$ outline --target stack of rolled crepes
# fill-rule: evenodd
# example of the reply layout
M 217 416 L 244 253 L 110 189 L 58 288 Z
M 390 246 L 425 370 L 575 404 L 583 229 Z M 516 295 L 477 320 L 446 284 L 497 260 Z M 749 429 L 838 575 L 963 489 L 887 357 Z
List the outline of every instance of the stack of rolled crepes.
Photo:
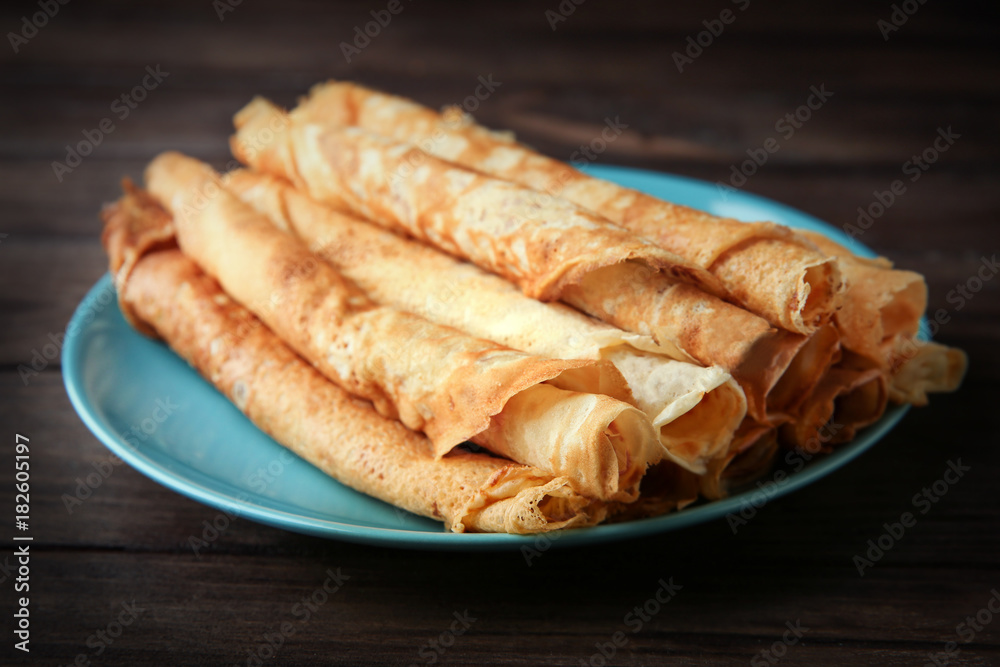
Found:
M 237 113 L 233 152 L 249 168 L 221 175 L 191 157 L 166 152 L 148 165 L 145 191 L 126 182 L 124 196 L 104 210 L 105 239 L 122 311 L 138 331 L 160 337 L 225 394 L 261 429 L 344 484 L 423 516 L 440 519 L 453 531 L 539 532 L 651 516 L 724 495 L 730 486 L 767 472 L 782 447 L 826 451 L 879 418 L 889 401 L 924 404 L 929 392 L 955 390 L 966 367 L 962 352 L 916 338 L 927 295 L 922 276 L 853 254 L 819 235 L 801 234 L 775 224 L 720 219 L 585 175 L 450 111 L 439 113 L 347 82 L 320 85 L 290 114 L 259 98 Z

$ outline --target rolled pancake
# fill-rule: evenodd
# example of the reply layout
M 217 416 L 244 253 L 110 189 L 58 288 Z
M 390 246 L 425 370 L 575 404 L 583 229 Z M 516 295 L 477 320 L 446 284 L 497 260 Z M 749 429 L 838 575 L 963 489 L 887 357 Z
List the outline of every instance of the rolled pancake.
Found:
M 626 330 L 651 335 L 658 341 L 669 341 L 699 363 L 722 367 L 739 383 L 747 398 L 747 413 L 761 424 L 768 424 L 773 416 L 787 413 L 810 391 L 833 362 L 839 349 L 838 337 L 831 327 L 821 327 L 809 337 L 775 329 L 764 320 L 739 307 L 716 298 L 692 286 L 663 280 L 640 267 L 612 278 L 595 274 L 585 276 L 581 283 L 567 288 L 562 296 L 567 302 L 604 321 Z
M 893 354 L 893 364 L 889 381 L 889 394 L 892 401 L 899 403 L 908 403 L 922 407 L 928 403 L 928 393 L 954 392 L 960 386 L 966 372 L 968 363 L 967 355 L 961 350 L 932 342 L 906 338 L 900 338 Z
M 888 383 L 884 371 L 867 357 L 849 351 L 844 353 L 842 360 L 827 373 L 817 386 L 813 393 L 802 405 L 793 419 L 779 427 L 779 434 L 782 444 L 810 453 L 830 450 L 833 445 L 854 439 L 858 429 L 876 422 L 883 415 L 888 399 Z
M 855 255 L 847 248 L 814 232 L 805 232 L 807 236 L 824 252 L 841 260 L 848 287 L 843 306 L 834 318 L 844 347 L 873 360 L 890 374 L 889 394 L 892 401 L 924 405 L 928 402 L 927 393 L 954 392 L 961 383 L 967 364 L 967 357 L 961 350 L 934 343 L 925 343 L 917 338 L 922 317 L 927 307 L 927 286 L 923 276 L 915 272 L 895 269 L 890 261 L 884 257 L 866 258 Z
M 716 367 L 704 368 L 651 353 L 660 349 L 649 337 L 627 332 L 595 321 L 564 305 L 543 303 L 523 296 L 510 282 L 441 253 L 316 203 L 282 179 L 247 171 L 238 171 L 225 176 L 225 186 L 285 230 L 293 233 L 375 300 L 422 316 L 428 319 L 535 355 L 558 358 L 600 360 L 602 364 L 564 373 L 548 383 L 567 389 L 605 394 L 619 382 L 626 387 L 627 400 L 633 400 L 649 416 L 669 457 L 693 472 L 704 472 L 706 462 L 724 452 L 747 410 L 743 392 L 726 371 Z M 597 389 L 591 380 L 576 378 L 577 374 L 607 367 Z
M 722 287 L 710 273 L 592 213 L 565 200 L 553 199 L 540 205 L 533 190 L 436 159 L 411 146 L 355 128 L 328 127 L 299 123 L 291 116 L 276 125 L 272 120 L 284 112 L 262 98 L 256 98 L 235 116 L 237 133 L 230 142 L 236 158 L 259 171 L 283 176 L 316 199 L 411 236 L 497 273 L 520 287 L 526 295 L 544 300 L 556 300 L 564 288 L 593 273 L 614 275 L 625 262 L 640 263 L 676 280 L 694 283 L 717 293 Z M 266 132 L 270 140 L 262 143 L 255 139 Z
M 328 381 L 243 308 L 233 301 L 185 255 L 160 243 L 148 244 L 138 254 L 134 232 L 148 225 L 141 212 L 160 215 L 131 193 L 105 211 L 105 240 L 114 276 L 122 276 L 118 296 L 135 318 L 162 339 L 240 409 L 256 425 L 292 451 L 347 486 L 420 515 L 443 521 L 451 531 L 530 533 L 596 524 L 605 514 L 603 503 L 576 495 L 565 478 L 553 478 L 536 469 L 481 454 L 457 452 L 438 460 L 428 439 L 378 414 L 368 402 L 354 398 Z M 134 256 L 124 274 L 121 269 L 129 253 Z M 234 336 L 239 329 L 250 332 L 244 336 Z
M 710 462 L 727 454 L 732 442 L 734 434 L 746 415 L 746 400 L 742 391 L 730 375 L 718 366 L 703 368 L 689 363 L 663 359 L 658 356 L 617 347 L 606 351 L 605 355 L 625 377 L 631 387 L 635 402 L 651 421 L 669 460 L 696 474 L 704 474 Z
M 623 345 L 648 350 L 658 350 L 653 340 L 604 325 L 562 305 L 544 303 L 524 296 L 517 288 L 505 280 L 438 251 L 318 203 L 292 187 L 288 181 L 265 174 L 240 170 L 222 176 L 225 187 L 265 216 L 278 227 L 304 241 L 312 251 L 361 288 L 372 300 L 510 347 L 543 357 L 592 360 L 600 362 L 564 372 L 548 383 L 569 390 L 605 394 L 624 401 L 633 400 L 627 383 L 612 363 L 602 360 L 602 349 Z
M 128 281 L 134 267 L 143 256 L 158 249 L 176 249 L 176 240 L 172 216 L 144 190 L 135 186 L 133 182 L 126 178 L 121 183 L 124 194 L 115 204 L 106 205 L 101 215 L 108 220 L 114 220 L 114 224 L 106 224 L 102 233 L 102 243 L 111 256 L 113 269 L 112 275 L 117 294 L 119 307 L 126 321 L 139 332 L 151 337 L 157 336 L 150 326 L 134 313 L 130 302 L 123 299 L 123 287 Z
M 842 357 L 841 341 L 839 332 L 833 324 L 825 324 L 802 341 L 793 358 L 767 396 L 768 421 L 776 425 L 787 421 L 807 398 L 823 377 Z
M 553 462 L 574 467 L 564 469 L 580 490 L 608 500 L 631 500 L 637 496 L 639 479 L 647 466 L 661 457 L 656 435 L 648 421 L 632 405 L 612 400 L 586 404 L 585 395 L 535 385 L 592 361 L 547 359 L 522 353 L 396 309 L 376 305 L 365 294 L 310 251 L 303 242 L 275 227 L 270 221 L 219 185 L 218 175 L 204 164 L 176 153 L 164 153 L 146 169 L 151 192 L 175 212 L 176 235 L 182 250 L 218 281 L 229 294 L 252 311 L 323 374 L 352 393 L 372 400 L 381 413 L 429 435 L 439 457 L 467 439 L 517 461 L 547 469 Z M 605 443 L 605 449 L 585 455 L 600 460 L 603 466 L 584 466 L 570 455 L 573 447 L 587 447 Z M 570 430 L 560 420 L 568 414 L 580 419 L 587 414 L 586 426 L 596 430 L 589 441 Z M 546 414 L 533 405 L 557 405 L 561 400 L 575 407 Z M 585 404 L 596 413 L 584 413 Z
M 816 232 L 802 232 L 825 253 L 840 259 L 848 289 L 842 307 L 835 315 L 835 322 L 841 333 L 842 344 L 846 348 L 876 361 L 886 368 L 891 365 L 893 353 L 900 338 L 914 338 L 918 333 L 920 320 L 927 307 L 927 287 L 923 276 L 914 272 L 894 269 L 890 261 L 881 257 L 875 259 L 859 257 L 843 246 Z
M 570 246 L 579 240 L 572 234 L 586 228 L 595 233 L 586 237 L 596 242 L 596 233 L 608 230 L 603 218 L 595 222 L 570 204 L 553 199 L 527 216 L 518 213 L 537 199 L 537 194 L 457 169 L 404 145 L 392 144 L 353 128 L 324 130 L 321 126 L 297 124 L 270 103 L 258 98 L 236 115 L 237 133 L 232 142 L 235 155 L 258 170 L 288 178 L 314 199 L 399 231 L 404 231 L 437 248 L 465 258 L 522 286 L 518 271 L 494 249 L 495 244 L 523 257 L 556 253 L 566 228 Z M 619 263 L 596 268 L 594 262 L 560 285 L 557 295 L 585 312 L 625 330 L 652 335 L 668 354 L 693 359 L 705 365 L 719 365 L 737 379 L 747 396 L 748 410 L 759 422 L 767 421 L 766 396 L 807 339 L 777 336 L 767 322 L 688 283 L 708 284 L 713 277 L 675 264 L 656 272 L 647 261 L 634 261 L 619 253 Z M 487 207 L 482 197 L 468 195 L 481 187 L 509 194 L 494 201 L 496 208 Z M 276 116 L 285 118 L 266 144 L 252 142 Z M 805 381 L 799 394 L 808 394 L 808 382 L 819 378 L 824 369 L 820 368 L 811 376 L 797 375 L 795 381 Z M 407 178 L 394 175 L 411 160 L 421 165 Z M 541 211 L 545 224 L 526 224 L 527 219 Z M 740 364 L 747 364 L 762 373 L 741 372 Z M 686 347 L 696 337 L 698 349 Z M 753 347 L 752 356 L 738 353 Z M 459 184 L 467 189 L 455 194 Z M 443 199 L 435 199 L 444 187 Z
M 503 412 L 493 417 L 490 428 L 472 438 L 473 442 L 519 462 L 530 462 L 545 471 L 558 470 L 568 479 L 575 490 L 590 497 L 627 503 L 637 499 L 642 478 L 648 466 L 664 458 L 647 416 L 627 403 L 603 395 L 565 391 L 546 384 L 539 384 L 511 397 Z
M 333 82 L 317 85 L 292 114 L 302 122 L 320 124 L 328 127 L 353 126 L 419 146 L 423 151 L 469 168 L 533 188 L 541 193 L 535 206 L 541 207 L 554 198 L 567 199 L 661 245 L 719 278 L 728 298 L 784 329 L 808 335 L 828 321 L 838 307 L 843 290 L 838 261 L 821 253 L 808 241 L 787 228 L 771 223 L 746 223 L 680 206 L 585 174 L 564 163 L 539 154 L 522 145 L 498 139 L 474 125 L 450 123 L 442 116 L 411 102 L 345 82 Z

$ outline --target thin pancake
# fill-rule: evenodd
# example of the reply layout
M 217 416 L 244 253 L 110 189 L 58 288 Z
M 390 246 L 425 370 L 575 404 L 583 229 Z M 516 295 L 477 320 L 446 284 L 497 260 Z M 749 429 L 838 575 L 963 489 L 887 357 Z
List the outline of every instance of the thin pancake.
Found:
M 354 128 L 330 128 L 297 122 L 289 116 L 264 145 L 252 140 L 268 129 L 274 117 L 283 117 L 280 109 L 258 97 L 235 116 L 237 132 L 230 143 L 236 158 L 258 170 L 286 177 L 317 200 L 343 208 L 386 227 L 406 233 L 454 255 L 461 256 L 512 281 L 530 297 L 555 301 L 562 290 L 590 273 L 629 261 L 640 262 L 675 279 L 694 283 L 713 291 L 722 289 L 712 274 L 564 199 L 538 203 L 533 190 L 433 158 L 411 146 Z
M 166 244 L 150 243 L 138 253 L 134 238 L 115 230 L 141 227 L 146 204 L 128 193 L 122 202 L 105 210 L 107 246 L 113 272 L 118 275 L 129 254 L 131 266 L 120 286 L 119 296 L 148 331 L 153 331 L 211 382 L 257 425 L 300 456 L 348 486 L 418 514 L 440 520 L 452 531 L 530 533 L 596 524 L 605 514 L 604 505 L 575 494 L 566 479 L 555 479 L 535 469 L 479 454 L 456 453 L 437 461 L 429 440 L 378 414 L 369 403 L 353 398 L 324 378 L 249 313 L 226 296 L 195 264 L 176 249 L 161 250 Z
M 635 418 L 641 413 L 622 401 L 588 402 L 585 395 L 553 388 L 543 392 L 536 384 L 592 362 L 549 359 L 528 355 L 396 309 L 378 305 L 294 237 L 274 227 L 272 223 L 218 184 L 218 177 L 207 165 L 172 152 L 160 156 L 146 169 L 151 191 L 175 211 L 175 224 L 181 249 L 221 283 L 225 290 L 252 311 L 329 378 L 355 394 L 372 400 L 381 412 L 429 435 L 440 457 L 465 440 L 472 440 L 496 452 L 555 474 L 567 473 L 580 491 L 611 500 L 633 500 L 638 492 L 638 478 L 660 455 L 656 435 L 648 421 Z M 554 427 L 564 415 L 553 409 L 548 416 L 536 409 L 538 404 L 561 405 L 596 431 L 582 436 Z M 623 465 L 582 465 L 596 460 L 588 451 L 574 457 L 571 452 L 605 442 L 608 449 L 598 461 L 624 461 Z M 600 414 L 581 412 L 583 405 Z
M 557 198 L 566 199 L 595 212 L 658 244 L 718 277 L 729 298 L 780 327 L 807 335 L 828 321 L 838 306 L 843 290 L 837 259 L 823 255 L 810 243 L 787 228 L 769 223 L 745 223 L 665 202 L 649 195 L 583 174 L 571 166 L 539 154 L 522 145 L 496 138 L 474 125 L 454 123 L 435 113 L 411 102 L 345 82 L 332 82 L 315 86 L 306 100 L 292 113 L 303 122 L 332 127 L 351 125 L 416 145 L 437 157 L 538 190 L 537 207 Z
M 295 234 L 375 300 L 526 352 L 555 358 L 600 360 L 600 365 L 566 372 L 549 382 L 565 389 L 603 393 L 634 402 L 650 417 L 668 456 L 695 472 L 703 472 L 706 462 L 724 451 L 746 411 L 743 393 L 726 372 L 717 367 L 705 368 L 663 357 L 652 339 L 602 324 L 560 304 L 546 304 L 526 297 L 507 281 L 436 251 L 314 202 L 282 179 L 241 170 L 227 176 L 225 186 L 268 217 L 276 225 Z

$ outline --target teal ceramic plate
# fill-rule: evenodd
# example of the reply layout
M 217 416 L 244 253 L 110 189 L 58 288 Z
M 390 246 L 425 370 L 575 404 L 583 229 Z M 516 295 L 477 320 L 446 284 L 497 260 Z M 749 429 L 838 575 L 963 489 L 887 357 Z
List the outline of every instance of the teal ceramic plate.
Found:
M 439 523 L 406 512 L 345 487 L 280 446 L 248 421 L 232 404 L 164 345 L 147 339 L 128 327 L 117 306 L 110 277 L 106 275 L 87 294 L 68 325 L 62 360 L 64 379 L 71 402 L 87 426 L 112 452 L 145 475 L 178 492 L 229 514 L 296 532 L 337 539 L 395 547 L 456 550 L 500 550 L 536 545 L 536 537 L 486 534 L 447 534 Z M 717 214 L 748 220 L 768 220 L 821 232 L 841 242 L 849 240 L 841 232 L 808 215 L 767 199 L 736 191 L 724 191 L 710 183 L 653 172 L 609 167 L 592 167 L 590 173 L 660 197 Z M 695 505 L 681 512 L 652 519 L 565 532 L 553 543 L 561 547 L 600 543 L 664 532 L 723 517 L 763 498 L 761 489 L 754 485 L 724 500 Z M 819 456 L 768 489 L 768 500 L 792 491 L 837 470 L 869 448 L 899 421 L 906 409 L 892 407 L 879 422 L 864 430 L 853 442 L 824 457 Z M 856 244 L 859 254 L 873 254 Z

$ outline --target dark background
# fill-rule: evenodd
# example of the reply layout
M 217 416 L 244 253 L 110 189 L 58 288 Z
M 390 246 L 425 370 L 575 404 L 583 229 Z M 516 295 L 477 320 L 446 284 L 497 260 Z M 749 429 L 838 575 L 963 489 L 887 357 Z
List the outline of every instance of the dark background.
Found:
M 248 652 L 292 617 L 290 609 L 338 567 L 351 579 L 264 664 L 427 664 L 420 650 L 466 609 L 478 620 L 440 657 L 439 664 L 580 665 L 624 626 L 625 615 L 671 577 L 684 589 L 607 663 L 619 665 L 769 664 L 761 654 L 795 621 L 810 629 L 780 660 L 787 665 L 923 665 L 950 641 L 962 642 L 955 627 L 984 607 L 1000 584 L 1000 502 L 998 496 L 1000 409 L 1000 281 L 992 280 L 959 310 L 946 297 L 998 251 L 1000 32 L 989 4 L 928 1 L 885 41 L 876 23 L 894 12 L 890 2 L 751 3 L 743 13 L 729 1 L 683 4 L 586 1 L 552 31 L 544 13 L 560 2 L 451 4 L 414 0 L 348 65 L 339 46 L 387 2 L 336 4 L 244 0 L 220 21 L 212 2 L 88 3 L 74 0 L 15 53 L 6 38 L 0 48 L 0 468 L 0 514 L 13 514 L 13 435 L 19 431 L 33 438 L 32 489 L 31 655 L 12 650 L 13 581 L 0 571 L 0 663 L 63 665 L 82 652 L 96 664 L 246 665 Z M 127 468 L 120 469 L 71 515 L 59 499 L 108 454 L 68 405 L 57 360 L 25 384 L 16 370 L 65 325 L 84 293 L 106 270 L 97 212 L 117 191 L 121 175 L 139 176 L 145 163 L 165 148 L 182 150 L 220 165 L 226 162 L 230 116 L 257 92 L 289 106 L 314 83 L 330 77 L 354 79 L 434 106 L 461 101 L 489 73 L 502 84 L 476 115 L 562 160 L 599 134 L 605 118 L 619 116 L 630 127 L 598 160 L 721 181 L 822 83 L 835 95 L 742 188 L 786 203 L 842 227 L 901 175 L 902 165 L 949 125 L 961 138 L 868 229 L 862 241 L 929 280 L 931 309 L 946 308 L 952 318 L 937 337 L 970 352 L 970 372 L 961 391 L 912 412 L 878 446 L 841 471 L 767 506 L 734 536 L 724 520 L 646 539 L 592 548 L 554 549 L 528 566 L 520 554 L 427 553 L 375 548 L 301 536 L 239 520 L 197 558 L 187 543 L 217 511 L 179 496 Z M 877 563 L 860 578 L 852 560 L 958 458 L 972 469 Z M 110 102 L 141 81 L 147 64 L 170 74 L 60 183 L 51 166 L 109 113 Z M 1000 665 L 1000 618 L 994 617 L 949 664 Z M 680 74 L 670 57 L 729 6 L 737 18 Z M 144 611 L 100 657 L 85 642 L 132 600 Z M 4 3 L 0 32 L 18 31 L 36 2 Z

